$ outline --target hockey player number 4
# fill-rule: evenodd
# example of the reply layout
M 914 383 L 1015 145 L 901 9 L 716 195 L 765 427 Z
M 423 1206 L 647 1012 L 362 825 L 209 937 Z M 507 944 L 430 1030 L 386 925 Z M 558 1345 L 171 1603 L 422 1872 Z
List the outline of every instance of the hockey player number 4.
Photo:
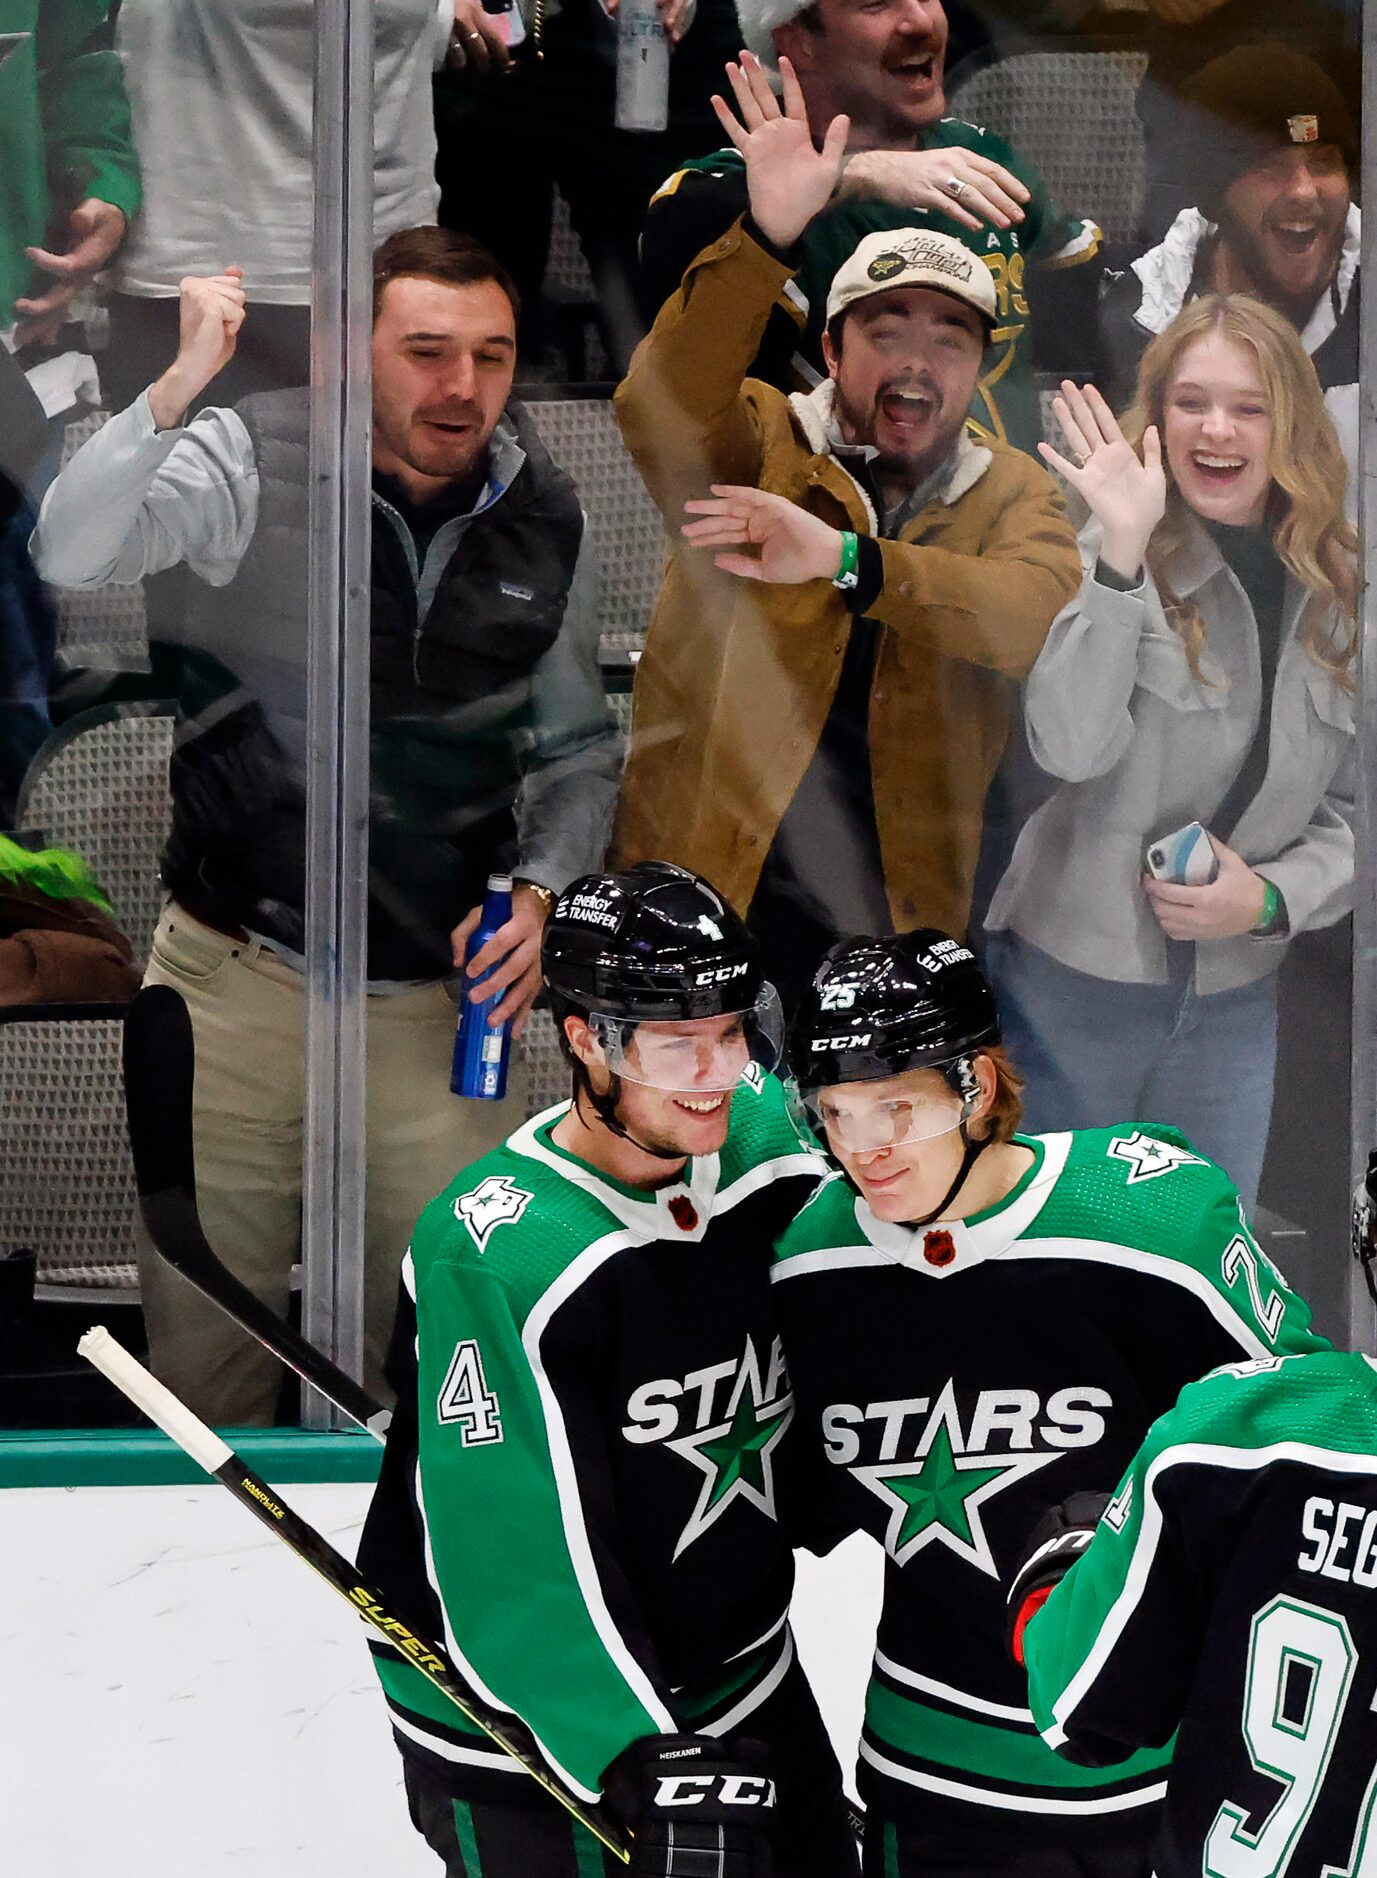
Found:
M 1255 1769 L 1284 1785 L 1282 1796 L 1255 1832 L 1248 1827 L 1248 1811 L 1228 1801 L 1221 1807 L 1208 1835 L 1202 1867 L 1207 1878 L 1282 1878 L 1318 1797 L 1331 1759 L 1358 1662 L 1347 1622 L 1340 1616 L 1281 1595 L 1258 1612 L 1252 1623 L 1242 1722 L 1243 1735 Z M 1333 1878 L 1377 1878 L 1377 1842 L 1367 1831 L 1372 1812 L 1369 1794 L 1347 1872 L 1328 1869 Z
M 488 1388 L 478 1344 L 473 1339 L 458 1342 L 438 1398 L 437 1411 L 440 1423 L 461 1425 L 461 1446 L 491 1445 L 502 1442 L 503 1436 L 497 1394 Z

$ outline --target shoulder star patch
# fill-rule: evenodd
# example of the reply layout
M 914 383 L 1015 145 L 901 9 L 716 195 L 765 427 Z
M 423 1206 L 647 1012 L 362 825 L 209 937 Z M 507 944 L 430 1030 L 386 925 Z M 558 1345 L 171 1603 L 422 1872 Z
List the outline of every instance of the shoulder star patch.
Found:
M 1167 1141 L 1135 1131 L 1131 1136 L 1113 1138 L 1106 1151 L 1108 1156 L 1128 1163 L 1130 1169 L 1127 1179 L 1128 1186 L 1170 1174 L 1185 1166 L 1206 1164 L 1202 1157 Z
M 459 1196 L 453 1204 L 453 1212 L 471 1235 L 480 1253 L 484 1252 L 491 1234 L 501 1225 L 516 1222 L 521 1218 L 532 1198 L 532 1193 L 516 1186 L 510 1176 L 488 1176 L 472 1191 Z

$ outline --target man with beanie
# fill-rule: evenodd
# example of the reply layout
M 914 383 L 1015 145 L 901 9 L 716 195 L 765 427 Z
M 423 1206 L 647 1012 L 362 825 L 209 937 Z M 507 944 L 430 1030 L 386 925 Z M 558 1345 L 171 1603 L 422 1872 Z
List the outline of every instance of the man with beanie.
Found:
M 996 134 L 947 116 L 944 83 L 949 23 L 939 0 L 736 0 L 743 41 L 774 81 L 781 52 L 795 68 L 815 144 L 839 114 L 849 118 L 847 154 L 833 199 L 805 232 L 798 267 L 761 337 L 753 374 L 782 390 L 817 386 L 825 372 L 821 344 L 829 283 L 866 234 L 922 227 L 958 238 L 989 267 L 996 291 L 996 318 L 970 413 L 973 434 L 1034 450 L 1041 432 L 1032 358 L 1034 320 L 1040 367 L 1069 372 L 1092 365 L 1100 232 L 1094 223 L 1063 215 L 1034 168 Z M 689 264 L 747 210 L 747 182 L 739 153 L 729 147 L 696 160 L 671 176 L 653 198 L 642 235 L 642 265 L 648 297 L 659 305 L 677 290 Z
M 1316 64 L 1278 43 L 1241 47 L 1208 64 L 1184 89 L 1196 131 L 1180 145 L 1180 169 L 1196 204 L 1178 215 L 1162 241 L 1109 283 L 1102 309 L 1104 346 L 1110 369 L 1109 396 L 1118 409 L 1131 401 L 1142 352 L 1193 297 L 1212 292 L 1247 293 L 1273 306 L 1295 324 L 1316 368 L 1349 465 L 1356 468 L 1358 416 L 1358 285 L 1361 219 L 1350 190 L 1359 159 L 1358 132 L 1339 86 Z
M 823 301 L 826 378 L 810 393 L 790 396 L 748 375 L 774 306 L 793 290 L 812 216 L 826 210 L 845 151 L 846 120 L 833 122 L 819 150 L 789 60 L 783 59 L 783 111 L 760 63 L 748 55 L 728 69 L 742 121 L 718 111 L 745 163 L 750 213 L 698 256 L 640 349 L 616 400 L 624 437 L 676 541 L 636 679 L 630 755 L 612 840 L 619 866 L 660 856 L 707 874 L 750 923 L 787 1006 L 798 999 L 820 954 L 843 934 L 935 924 L 959 934 L 968 921 L 987 792 L 1007 737 L 1015 684 L 1030 670 L 1053 619 L 1081 583 L 1075 542 L 1052 479 L 1022 451 L 967 435 L 965 417 L 999 325 L 997 294 L 989 269 L 955 236 L 919 227 L 871 232 L 839 268 Z

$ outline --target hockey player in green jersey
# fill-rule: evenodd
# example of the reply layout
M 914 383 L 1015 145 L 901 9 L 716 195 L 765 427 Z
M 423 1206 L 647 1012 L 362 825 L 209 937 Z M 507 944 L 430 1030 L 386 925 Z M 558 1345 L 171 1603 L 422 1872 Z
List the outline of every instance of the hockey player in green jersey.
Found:
M 1164 1745 L 1179 1728 L 1152 1870 L 1161 1878 L 1372 1878 L 1377 1862 L 1377 1375 L 1365 1355 L 1327 1354 L 1231 1366 L 1190 1387 L 1151 1431 L 1095 1527 L 1074 1504 L 1053 1522 L 1010 1595 L 1028 1671 L 1028 1700 L 1044 1740 L 1075 1764 L 1108 1768 L 1141 1747 Z
M 1023 1681 L 1005 1647 L 1004 1585 L 1043 1509 L 1079 1489 L 1110 1490 L 1148 1428 L 1188 1383 L 1227 1359 L 1323 1348 L 1306 1311 L 1258 1249 L 1228 1178 L 1172 1130 L 1143 1123 L 1032 1139 L 1018 1134 L 1018 1083 L 1000 1046 L 994 997 L 967 947 L 927 928 L 895 938 L 845 940 L 824 959 L 793 1029 L 791 1063 L 813 1123 L 839 1166 L 780 1239 L 773 1278 L 802 1431 L 817 1457 L 817 1544 L 861 1526 L 886 1546 L 886 1584 L 857 1776 L 869 1810 L 863 1869 L 881 1878 L 1146 1878 L 1168 1756 L 1158 1748 L 1105 1772 L 1067 1765 L 1037 1737 Z
M 621 874 L 588 875 L 565 889 L 544 930 L 541 967 L 573 1078 L 574 1100 L 535 1118 L 460 1176 L 423 1214 L 407 1253 L 389 1369 L 399 1403 L 361 1550 L 360 1567 L 443 1636 L 461 1672 L 488 1703 L 518 1715 L 566 1789 L 610 1804 L 633 1828 L 632 1878 L 852 1878 L 858 1865 L 835 1758 L 795 1656 L 787 1619 L 793 1564 L 777 1513 L 796 1433 L 769 1282 L 771 1244 L 824 1172 L 820 1158 L 801 1146 L 773 1071 L 783 1051 L 783 1017 L 741 920 L 705 881 L 674 866 L 650 861 Z M 480 1734 L 469 1733 L 400 1653 L 375 1650 L 416 1823 L 452 1878 L 572 1878 L 624 1869 Z

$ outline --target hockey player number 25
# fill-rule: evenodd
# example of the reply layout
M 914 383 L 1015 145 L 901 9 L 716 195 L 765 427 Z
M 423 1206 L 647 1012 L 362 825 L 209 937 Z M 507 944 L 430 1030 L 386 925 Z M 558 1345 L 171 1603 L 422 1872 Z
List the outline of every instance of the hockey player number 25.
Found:
M 503 1438 L 497 1395 L 487 1385 L 478 1344 L 472 1338 L 458 1342 L 438 1398 L 437 1413 L 441 1424 L 458 1424 L 461 1428 L 461 1446 L 500 1444 Z
M 1283 1795 L 1255 1831 L 1248 1827 L 1249 1812 L 1228 1801 L 1221 1807 L 1207 1838 L 1203 1867 L 1206 1878 L 1282 1878 L 1317 1800 L 1332 1755 L 1358 1661 L 1348 1626 L 1343 1617 L 1289 1597 L 1277 1596 L 1255 1615 L 1252 1626 L 1242 1721 L 1244 1739 L 1257 1771 L 1283 1784 Z M 1347 1869 L 1327 1868 L 1327 1878 L 1377 1878 L 1377 1834 L 1370 1833 L 1373 1792 L 1369 1789 Z

